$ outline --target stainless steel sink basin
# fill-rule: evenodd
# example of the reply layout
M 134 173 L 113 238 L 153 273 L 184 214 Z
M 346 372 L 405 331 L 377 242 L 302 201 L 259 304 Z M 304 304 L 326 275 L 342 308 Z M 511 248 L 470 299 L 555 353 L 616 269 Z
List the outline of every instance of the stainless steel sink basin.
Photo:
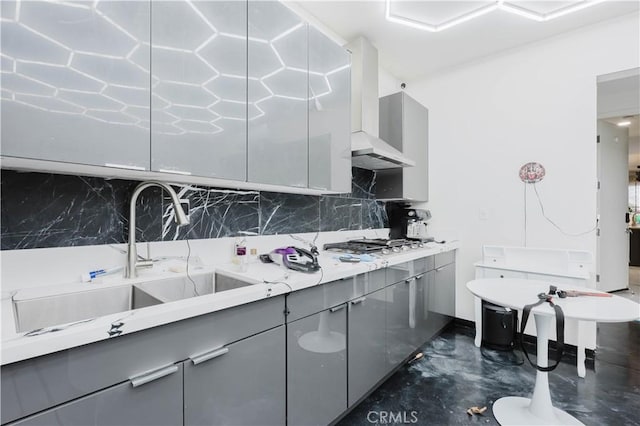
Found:
M 196 275 L 191 274 L 190 277 L 183 277 L 171 278 L 136 284 L 138 288 L 165 303 L 188 298 L 214 293 L 214 273 L 208 273 Z
M 43 297 L 24 299 L 14 299 L 13 303 L 17 332 L 29 331 L 45 327 L 84 320 L 162 303 L 160 300 L 131 285 L 122 285 L 122 286 L 98 289 L 94 289 Z
M 252 283 L 227 276 L 223 274 L 215 273 L 215 292 L 217 293 L 238 288 L 247 286 L 252 285 Z
M 171 278 L 106 288 L 83 290 L 74 292 L 42 297 L 24 299 L 14 298 L 13 305 L 17 332 L 22 332 L 95 318 L 102 316 L 193 297 L 214 293 L 213 273 L 191 275 L 191 278 L 181 277 Z

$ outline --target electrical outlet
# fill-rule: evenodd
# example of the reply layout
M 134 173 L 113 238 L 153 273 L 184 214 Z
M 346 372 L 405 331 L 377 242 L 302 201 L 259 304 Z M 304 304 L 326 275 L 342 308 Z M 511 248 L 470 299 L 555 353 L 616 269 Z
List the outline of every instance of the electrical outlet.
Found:
M 487 209 L 485 208 L 480 208 L 479 211 L 479 219 L 484 221 L 488 220 L 488 218 L 489 214 Z
M 188 220 L 190 220 L 190 200 L 188 199 L 180 199 L 180 204 L 183 209 Z

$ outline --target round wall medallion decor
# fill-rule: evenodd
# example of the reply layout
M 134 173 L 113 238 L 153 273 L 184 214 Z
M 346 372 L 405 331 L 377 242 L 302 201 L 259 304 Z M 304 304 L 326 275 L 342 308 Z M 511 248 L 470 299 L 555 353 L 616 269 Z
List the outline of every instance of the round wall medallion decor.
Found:
M 520 168 L 519 175 L 521 180 L 526 183 L 535 183 L 540 181 L 544 178 L 545 174 L 545 169 L 540 163 L 534 162 L 530 162 L 525 164 Z

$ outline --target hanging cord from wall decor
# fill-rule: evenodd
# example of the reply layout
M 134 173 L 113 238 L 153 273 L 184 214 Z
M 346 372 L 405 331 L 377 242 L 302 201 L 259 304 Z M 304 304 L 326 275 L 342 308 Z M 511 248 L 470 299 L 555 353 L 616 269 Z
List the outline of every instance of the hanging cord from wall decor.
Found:
M 187 278 L 191 283 L 193 286 L 193 290 L 196 296 L 200 296 L 199 292 L 198 292 L 196 283 L 195 282 L 190 275 L 189 266 L 190 268 L 191 248 L 189 239 L 185 239 L 188 248 L 188 252 L 186 260 L 186 274 Z
M 524 243 L 524 247 L 527 247 L 527 185 L 525 182 L 523 191 L 524 197 Z
M 598 218 L 596 218 L 594 226 L 588 230 L 583 232 L 575 233 L 569 233 L 564 230 L 557 224 L 551 219 L 547 216 L 542 200 L 539 193 L 535 182 L 532 183 L 534 190 L 535 194 L 541 210 L 542 215 L 546 220 L 563 234 L 567 236 L 575 237 L 585 235 L 589 233 L 593 232 L 597 229 L 598 225 Z M 525 182 L 525 231 L 526 229 L 526 184 Z M 525 246 L 526 244 L 526 231 L 525 233 Z

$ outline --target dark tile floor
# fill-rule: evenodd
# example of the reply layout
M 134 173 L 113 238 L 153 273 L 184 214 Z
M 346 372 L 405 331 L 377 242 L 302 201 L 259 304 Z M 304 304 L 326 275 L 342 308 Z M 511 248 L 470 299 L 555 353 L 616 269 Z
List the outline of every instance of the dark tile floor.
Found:
M 386 424 L 448 425 L 469 424 L 497 425 L 491 409 L 493 402 L 503 396 L 517 396 L 530 397 L 535 380 L 535 371 L 530 365 L 508 365 L 514 357 L 521 358 L 520 353 L 500 353 L 482 349 L 490 359 L 485 358 L 473 343 L 473 329 L 456 323 L 440 335 L 423 346 L 424 357 L 401 368 L 349 414 L 339 422 L 340 426 Z M 549 374 L 550 388 L 554 405 L 568 412 L 587 425 L 640 425 L 640 322 L 598 325 L 598 348 L 593 369 L 588 369 L 585 379 L 577 377 L 575 365 L 563 361 L 558 368 Z M 488 406 L 483 416 L 468 416 L 465 411 L 472 406 Z M 394 421 L 390 421 L 389 413 L 393 413 Z

